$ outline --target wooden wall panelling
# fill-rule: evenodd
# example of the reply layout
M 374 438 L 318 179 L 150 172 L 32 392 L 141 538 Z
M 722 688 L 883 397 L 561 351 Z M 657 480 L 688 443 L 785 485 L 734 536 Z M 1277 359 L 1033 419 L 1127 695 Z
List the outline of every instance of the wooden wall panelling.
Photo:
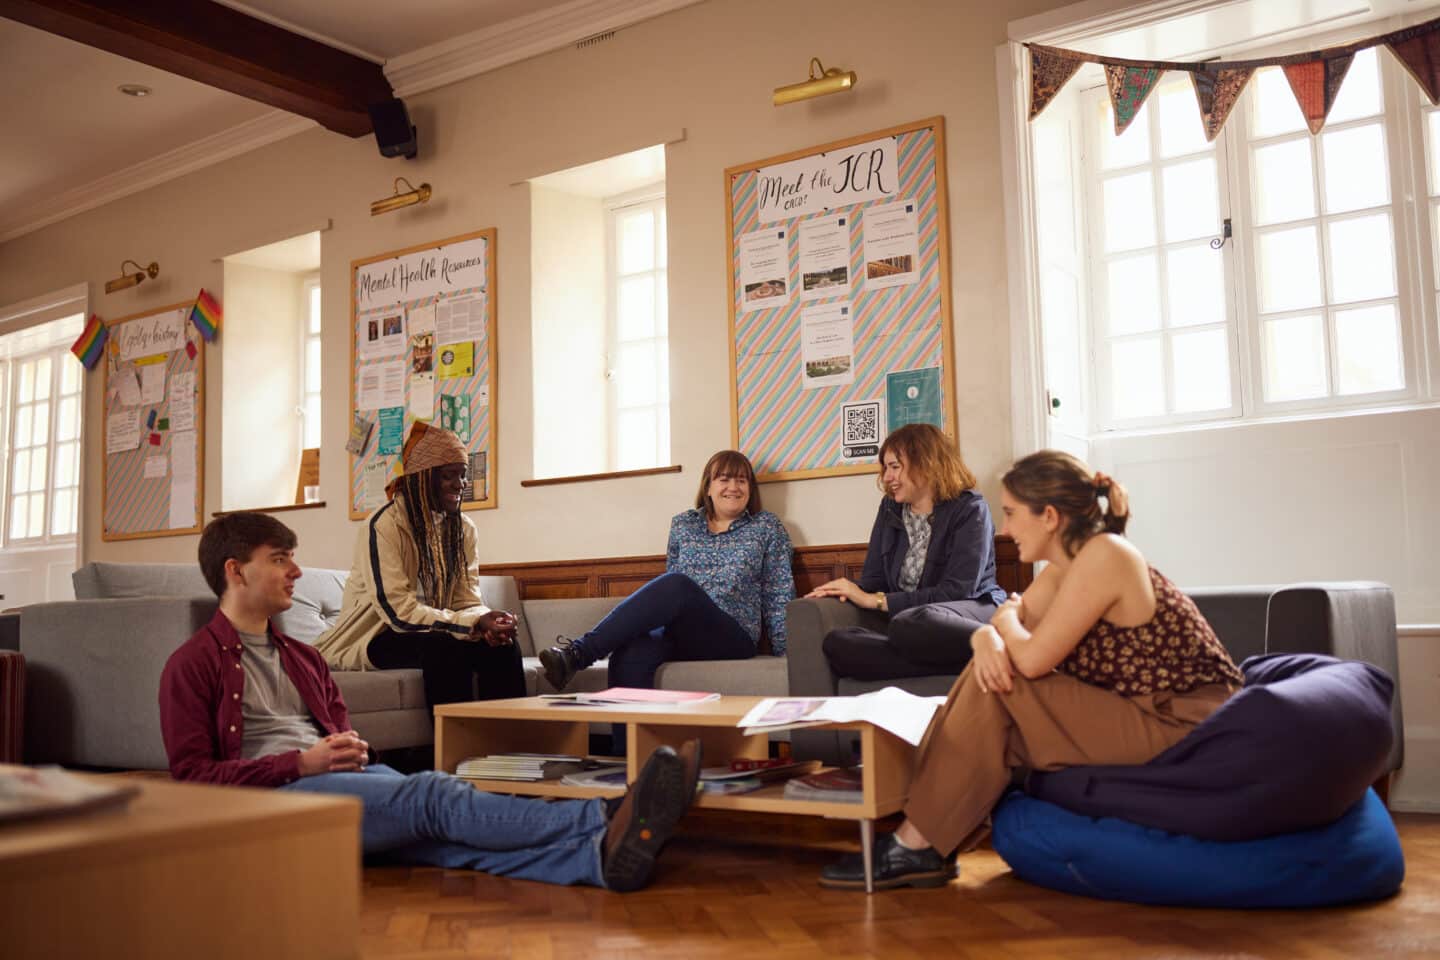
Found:
M 665 555 L 519 563 L 502 563 L 482 565 L 479 573 L 486 575 L 508 575 L 515 577 L 521 599 L 598 597 L 626 596 L 665 571 Z M 858 581 L 863 567 L 866 543 L 804 546 L 795 549 L 793 563 L 797 594 L 801 596 L 820 584 L 843 576 Z M 996 536 L 997 582 L 1008 592 L 1021 592 L 1033 580 L 1033 568 L 1019 560 L 1018 550 L 1009 538 Z

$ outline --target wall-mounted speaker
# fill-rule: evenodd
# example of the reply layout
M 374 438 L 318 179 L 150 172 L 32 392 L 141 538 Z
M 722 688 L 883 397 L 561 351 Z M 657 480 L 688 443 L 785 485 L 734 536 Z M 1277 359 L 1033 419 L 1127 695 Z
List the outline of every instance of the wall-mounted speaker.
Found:
M 396 157 L 413 158 L 417 155 L 418 147 L 416 129 L 411 123 L 406 106 L 402 99 L 395 98 L 369 105 L 368 109 L 379 150 L 383 157 Z

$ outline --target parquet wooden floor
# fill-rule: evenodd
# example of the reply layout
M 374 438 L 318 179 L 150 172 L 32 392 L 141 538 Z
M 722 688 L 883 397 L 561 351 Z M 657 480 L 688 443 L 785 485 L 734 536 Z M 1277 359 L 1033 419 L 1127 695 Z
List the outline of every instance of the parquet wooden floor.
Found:
M 1378 904 L 1321 910 L 1257 911 L 1154 908 L 1104 902 L 1055 893 L 1021 882 L 989 848 L 961 857 L 962 876 L 943 890 L 904 890 L 867 895 L 825 890 L 816 885 L 817 872 L 839 851 L 855 848 L 859 838 L 851 824 L 705 812 L 691 815 L 661 860 L 654 886 L 638 894 L 618 895 L 592 888 L 567 888 L 429 868 L 379 867 L 365 869 L 360 942 L 366 958 L 643 958 L 647 960 L 731 960 L 880 957 L 890 960 L 925 957 L 1115 960 L 1143 957 L 1315 958 L 1440 957 L 1440 816 L 1398 815 L 1397 822 L 1407 860 L 1407 879 L 1400 895 Z

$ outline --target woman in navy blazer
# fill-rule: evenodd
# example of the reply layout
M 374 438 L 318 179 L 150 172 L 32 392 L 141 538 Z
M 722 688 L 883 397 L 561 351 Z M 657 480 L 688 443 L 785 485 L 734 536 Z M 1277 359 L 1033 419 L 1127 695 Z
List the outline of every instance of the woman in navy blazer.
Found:
M 989 508 L 952 442 L 931 424 L 910 424 L 890 433 L 880 450 L 882 500 L 870 538 L 860 583 L 843 578 L 825 583 L 806 596 L 837 598 L 883 615 L 883 630 L 850 626 L 829 632 L 824 641 L 824 651 L 835 675 L 873 681 L 961 671 L 971 659 L 969 636 L 992 616 L 1006 596 L 995 580 L 994 527 Z

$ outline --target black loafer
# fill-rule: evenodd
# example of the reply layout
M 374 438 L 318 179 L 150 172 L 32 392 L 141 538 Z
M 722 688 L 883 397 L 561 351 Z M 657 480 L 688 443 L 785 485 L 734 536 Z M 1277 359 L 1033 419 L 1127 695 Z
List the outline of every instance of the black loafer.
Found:
M 876 838 L 873 851 L 873 885 L 876 890 L 908 886 L 922 888 L 943 887 L 955 878 L 957 871 L 953 857 L 944 857 L 932 848 L 912 850 L 898 843 L 892 834 L 885 834 Z M 859 854 L 850 854 L 823 869 L 819 881 L 822 887 L 865 890 L 864 857 Z

